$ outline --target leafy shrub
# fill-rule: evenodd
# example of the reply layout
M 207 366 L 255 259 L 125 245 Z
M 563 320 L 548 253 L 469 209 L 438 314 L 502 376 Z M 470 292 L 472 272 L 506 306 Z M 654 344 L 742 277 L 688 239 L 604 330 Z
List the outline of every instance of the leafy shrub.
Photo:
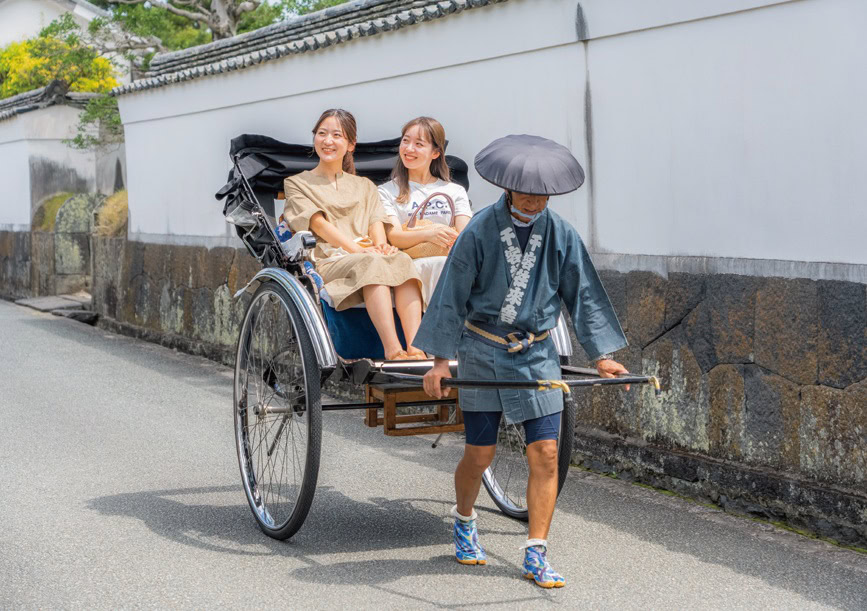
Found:
M 80 30 L 70 13 L 66 13 L 45 28 L 34 38 L 11 43 L 0 50 L 0 98 L 5 98 L 43 87 L 55 80 L 60 80 L 66 83 L 71 91 L 105 93 L 119 84 L 115 78 L 117 71 L 109 59 L 99 56 L 98 52 L 83 41 Z
M 54 230 L 57 214 L 60 208 L 73 194 L 69 193 L 60 193 L 49 198 L 43 202 L 34 215 L 31 227 L 33 231 L 39 231 L 50 232 Z
M 121 190 L 108 197 L 105 202 L 99 210 L 97 216 L 97 221 L 94 231 L 95 235 L 106 237 L 117 237 L 125 235 L 128 217 L 128 195 L 126 190 Z

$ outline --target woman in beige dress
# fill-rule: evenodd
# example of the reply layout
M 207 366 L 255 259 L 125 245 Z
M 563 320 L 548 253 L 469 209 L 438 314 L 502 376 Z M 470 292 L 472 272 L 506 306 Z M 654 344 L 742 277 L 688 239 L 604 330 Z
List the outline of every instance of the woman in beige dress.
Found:
M 284 216 L 293 231 L 310 230 L 318 237 L 315 252 L 317 272 L 323 277 L 324 287 L 339 312 L 363 301 L 382 342 L 386 358 L 390 360 L 425 359 L 425 354 L 411 345 L 420 324 L 422 313 L 421 282 L 410 257 L 387 243 L 384 223 L 389 223 L 375 186 L 370 180 L 355 175 L 352 155 L 356 142 L 356 122 L 351 113 L 340 109 L 324 111 L 314 129 L 314 148 L 320 163 L 313 169 L 286 179 L 284 185 L 286 200 Z M 392 310 L 392 287 L 394 291 L 394 304 L 401 322 L 408 347 L 405 352 L 398 338 Z M 361 243 L 368 235 L 374 246 L 366 246 Z

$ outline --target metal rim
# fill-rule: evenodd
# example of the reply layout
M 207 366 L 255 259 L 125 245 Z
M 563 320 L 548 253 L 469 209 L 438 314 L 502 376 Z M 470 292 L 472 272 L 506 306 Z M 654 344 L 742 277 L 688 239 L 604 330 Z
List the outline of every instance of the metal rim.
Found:
M 235 430 L 243 486 L 252 511 L 263 528 L 276 531 L 285 527 L 295 514 L 303 489 L 310 437 L 310 414 L 305 387 L 307 371 L 295 322 L 281 296 L 272 290 L 266 289 L 255 296 L 248 309 L 239 343 L 235 374 Z

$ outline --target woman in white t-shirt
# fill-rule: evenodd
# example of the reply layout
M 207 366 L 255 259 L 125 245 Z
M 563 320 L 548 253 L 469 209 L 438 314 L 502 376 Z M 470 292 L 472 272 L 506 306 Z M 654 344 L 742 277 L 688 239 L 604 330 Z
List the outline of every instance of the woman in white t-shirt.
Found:
M 391 222 L 386 228 L 387 240 L 395 246 L 404 250 L 426 241 L 449 249 L 472 216 L 471 206 L 465 188 L 450 181 L 450 173 L 445 158 L 445 130 L 439 122 L 429 117 L 418 117 L 403 126 L 398 160 L 392 173 L 392 180 L 380 186 L 379 191 L 386 214 Z M 429 301 L 446 261 L 445 256 L 419 258 L 414 260 L 423 284 L 422 294 L 425 306 Z M 428 203 L 423 217 L 434 224 L 410 231 L 404 230 L 402 226 L 425 200 L 434 193 L 444 193 L 450 196 L 454 204 L 454 228 L 450 227 L 453 214 L 445 197 L 436 196 Z

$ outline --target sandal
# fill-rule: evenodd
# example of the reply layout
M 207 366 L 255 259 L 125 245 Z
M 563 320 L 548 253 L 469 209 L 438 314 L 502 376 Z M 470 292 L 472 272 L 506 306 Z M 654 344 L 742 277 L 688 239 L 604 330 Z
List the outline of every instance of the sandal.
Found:
M 522 568 L 522 574 L 526 579 L 534 581 L 537 585 L 543 588 L 560 588 L 565 586 L 565 579 L 555 571 L 551 567 L 547 560 L 547 541 L 542 541 L 537 544 L 525 547 L 525 556 Z
M 452 516 L 454 516 L 453 537 L 455 546 L 455 556 L 458 563 L 466 565 L 486 565 L 486 553 L 479 543 L 476 520 L 477 515 L 475 511 L 468 521 L 457 513 L 457 506 L 454 506 L 451 511 Z
M 427 354 L 423 351 L 417 348 L 410 346 L 406 352 L 409 360 L 428 360 Z
M 415 360 L 414 358 L 409 356 L 405 350 L 400 350 L 390 356 L 386 355 L 386 361 L 398 361 L 411 360 Z

